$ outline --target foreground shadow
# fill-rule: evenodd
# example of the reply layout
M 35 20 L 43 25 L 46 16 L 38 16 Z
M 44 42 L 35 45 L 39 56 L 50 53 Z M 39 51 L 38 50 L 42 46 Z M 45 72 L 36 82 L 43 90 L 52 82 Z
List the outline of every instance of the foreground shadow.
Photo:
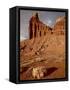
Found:
M 53 67 L 49 68 L 48 67 L 46 74 L 45 72 L 45 76 L 47 76 L 51 74 L 59 68 Z

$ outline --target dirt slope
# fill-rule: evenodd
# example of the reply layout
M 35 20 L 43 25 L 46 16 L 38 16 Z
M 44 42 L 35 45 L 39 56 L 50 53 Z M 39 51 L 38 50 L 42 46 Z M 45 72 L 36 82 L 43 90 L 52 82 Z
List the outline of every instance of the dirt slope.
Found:
M 25 40 L 21 42 L 20 43 L 20 79 L 23 80 L 30 80 L 34 79 L 32 76 L 32 68 L 39 66 L 44 66 L 47 70 L 48 73 L 41 79 L 61 78 L 65 76 L 65 63 L 64 65 L 65 61 L 65 56 L 64 58 L 65 54 L 64 56 L 65 52 L 64 50 L 65 46 L 64 47 L 65 43 L 64 45 L 65 41 L 64 40 L 65 36 L 63 35 L 58 35 L 52 34 L 50 36 L 50 34 L 42 37 L 36 38 L 34 38 L 29 40 Z

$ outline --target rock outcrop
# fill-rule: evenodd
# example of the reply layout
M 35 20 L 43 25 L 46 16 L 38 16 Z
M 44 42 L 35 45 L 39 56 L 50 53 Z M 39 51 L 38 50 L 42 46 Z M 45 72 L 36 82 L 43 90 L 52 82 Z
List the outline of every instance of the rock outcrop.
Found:
M 37 15 L 32 16 L 29 22 L 29 38 L 31 39 L 32 38 L 44 36 L 49 33 L 51 33 L 52 28 L 47 25 L 46 25 L 41 21 L 39 19 L 38 13 L 35 14 Z
M 52 33 L 60 34 L 64 34 L 65 32 L 65 25 L 66 27 L 65 23 L 66 25 L 65 21 L 65 17 L 58 17 L 56 20 L 55 24 L 52 31 L 54 32 Z

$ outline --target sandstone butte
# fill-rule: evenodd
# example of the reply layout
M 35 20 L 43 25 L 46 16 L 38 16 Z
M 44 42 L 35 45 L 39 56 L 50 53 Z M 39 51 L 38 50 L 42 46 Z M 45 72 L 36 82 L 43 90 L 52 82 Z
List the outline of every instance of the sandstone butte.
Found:
M 40 20 L 37 12 L 36 15 L 32 16 L 29 22 L 29 35 L 30 35 L 29 39 L 24 40 L 20 42 L 20 80 L 33 80 L 36 78 L 33 78 L 32 73 L 32 69 L 38 67 L 43 67 L 45 68 L 47 72 L 41 79 L 50 79 L 61 78 L 65 77 L 65 17 L 58 17 L 55 22 L 54 26 L 52 28 L 46 25 L 41 21 Z

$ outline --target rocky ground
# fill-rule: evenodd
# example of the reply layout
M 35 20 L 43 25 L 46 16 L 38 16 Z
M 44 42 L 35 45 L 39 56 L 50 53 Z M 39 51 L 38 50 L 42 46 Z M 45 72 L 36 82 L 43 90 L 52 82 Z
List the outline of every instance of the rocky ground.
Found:
M 45 75 L 41 78 L 39 79 L 51 79 L 60 78 L 64 78 L 65 76 L 65 53 L 64 49 L 65 51 L 65 45 L 64 47 L 65 43 L 65 35 L 61 35 L 51 34 L 52 35 L 47 35 L 42 37 L 34 38 L 29 40 L 25 40 L 21 42 L 20 43 L 20 80 L 32 80 L 37 79 L 33 77 L 32 72 L 33 68 L 40 67 L 44 67 L 46 70 Z

